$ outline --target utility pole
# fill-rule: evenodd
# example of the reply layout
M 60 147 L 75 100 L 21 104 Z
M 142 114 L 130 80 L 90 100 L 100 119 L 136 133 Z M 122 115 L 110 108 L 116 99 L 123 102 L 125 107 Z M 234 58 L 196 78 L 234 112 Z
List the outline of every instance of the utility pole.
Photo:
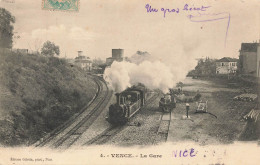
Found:
M 190 106 L 187 102 L 186 105 L 186 117 L 189 118 L 188 112 L 190 107 Z
M 257 78 L 257 110 L 259 110 L 260 108 L 260 43 L 259 43 L 258 42 L 257 49 L 257 76 L 256 74 Z M 260 39 L 259 41 L 260 42 Z

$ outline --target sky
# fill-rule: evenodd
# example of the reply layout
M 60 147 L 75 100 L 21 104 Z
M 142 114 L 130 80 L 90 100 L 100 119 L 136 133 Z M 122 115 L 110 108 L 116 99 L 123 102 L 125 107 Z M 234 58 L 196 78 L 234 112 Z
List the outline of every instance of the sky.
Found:
M 260 37 L 260 5 L 259 0 L 251 0 L 250 2 L 241 0 L 193 0 L 195 1 L 176 0 L 80 0 L 80 7 L 79 12 L 69 12 L 42 10 L 42 0 L 14 0 L 14 3 L 8 3 L 1 0 L 0 5 L 8 10 L 15 16 L 16 20 L 14 27 L 15 35 L 21 37 L 14 40 L 14 48 L 25 48 L 35 50 L 40 49 L 45 40 L 49 40 L 60 46 L 61 53 L 59 57 L 76 58 L 78 49 L 84 51 L 85 55 L 91 58 L 100 58 L 104 59 L 111 56 L 113 48 L 120 48 L 125 50 L 125 56 L 132 56 L 137 50 L 146 51 L 160 59 L 176 61 L 187 61 L 202 57 L 221 58 L 225 56 L 238 58 L 241 42 L 252 42 L 259 41 Z M 189 11 L 183 10 L 185 4 L 195 8 L 208 7 L 205 11 Z M 158 12 L 147 12 L 146 5 L 148 4 L 153 8 L 158 9 Z M 162 10 L 166 10 L 167 8 L 171 11 L 179 9 L 179 13 L 174 12 L 166 12 L 165 17 Z M 206 16 L 208 21 L 201 22 Z M 189 15 L 202 17 L 194 17 L 189 19 Z

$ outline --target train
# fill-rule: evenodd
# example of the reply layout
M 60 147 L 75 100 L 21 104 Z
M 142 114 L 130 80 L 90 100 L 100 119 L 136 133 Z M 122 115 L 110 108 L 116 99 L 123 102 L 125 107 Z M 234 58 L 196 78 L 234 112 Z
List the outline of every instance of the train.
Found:
M 120 93 L 116 93 L 116 103 L 109 106 L 108 117 L 106 118 L 109 123 L 114 124 L 123 124 L 127 123 L 132 116 L 142 108 L 145 104 L 149 95 L 148 89 L 143 85 L 142 84 L 138 84 L 127 89 Z
M 171 112 L 175 107 L 176 109 L 176 100 L 173 95 L 169 94 L 166 94 L 160 99 L 159 104 L 159 108 L 161 108 L 163 112 Z

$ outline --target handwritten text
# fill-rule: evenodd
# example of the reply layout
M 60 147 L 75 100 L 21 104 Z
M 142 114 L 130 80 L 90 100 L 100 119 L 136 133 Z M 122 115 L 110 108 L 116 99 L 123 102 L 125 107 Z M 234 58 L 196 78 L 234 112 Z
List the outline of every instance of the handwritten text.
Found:
M 203 6 L 203 5 L 199 7 L 195 7 L 194 5 L 191 6 L 187 4 L 184 5 L 183 8 L 175 7 L 177 8 L 161 8 L 161 10 L 160 10 L 157 8 L 153 8 L 150 4 L 146 4 L 145 8 L 146 8 L 147 13 L 151 13 L 161 11 L 163 12 L 164 19 L 166 17 L 166 13 L 176 13 L 176 14 L 180 13 L 181 10 L 185 12 L 190 11 L 205 11 L 209 8 L 212 6 Z

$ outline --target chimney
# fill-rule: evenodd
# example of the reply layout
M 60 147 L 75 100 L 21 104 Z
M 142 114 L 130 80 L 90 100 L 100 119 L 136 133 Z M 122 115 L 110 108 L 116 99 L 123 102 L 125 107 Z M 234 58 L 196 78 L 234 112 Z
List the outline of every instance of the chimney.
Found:
M 78 57 L 83 56 L 83 51 L 78 51 Z
M 118 105 L 120 105 L 120 93 L 116 93 L 115 96 L 116 94 L 116 100 Z

